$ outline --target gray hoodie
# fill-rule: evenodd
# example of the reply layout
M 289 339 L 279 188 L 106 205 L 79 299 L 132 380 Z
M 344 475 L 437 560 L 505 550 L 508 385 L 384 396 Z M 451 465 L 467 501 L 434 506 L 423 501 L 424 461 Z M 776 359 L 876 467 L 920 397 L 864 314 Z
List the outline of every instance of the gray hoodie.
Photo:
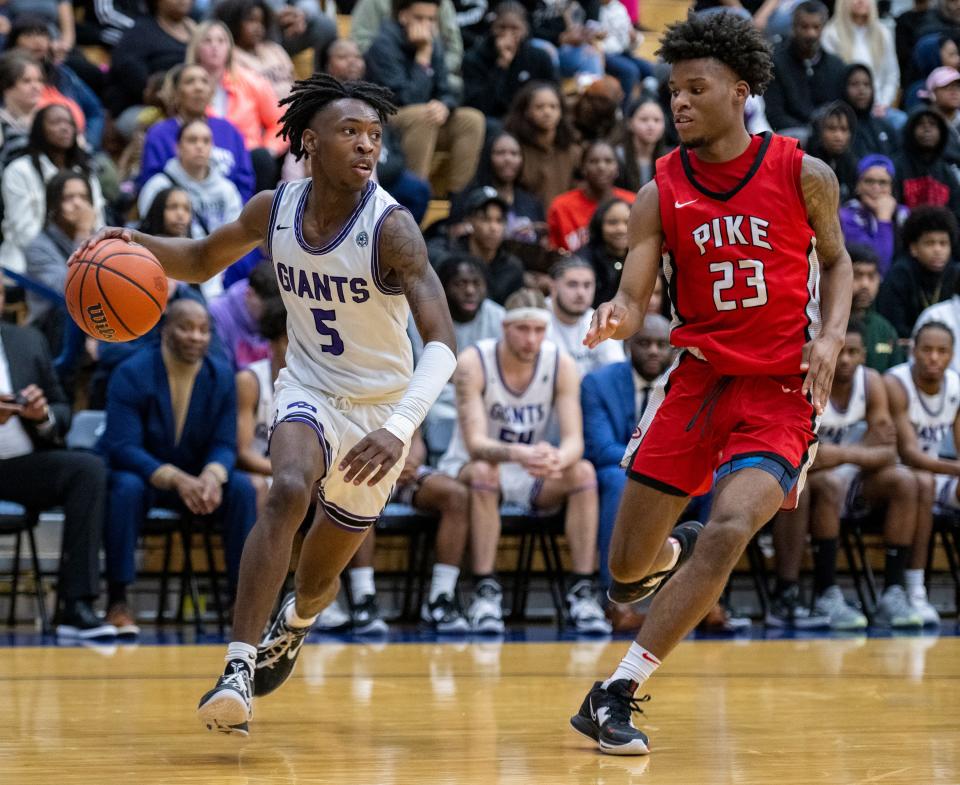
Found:
M 234 183 L 211 168 L 210 173 L 204 180 L 197 180 L 189 176 L 177 158 L 171 158 L 165 165 L 163 171 L 149 178 L 141 190 L 138 200 L 138 209 L 141 216 L 145 216 L 155 197 L 161 190 L 171 187 L 183 188 L 188 194 L 193 208 L 194 218 L 191 235 L 196 238 L 204 237 L 224 224 L 235 220 L 240 214 L 243 204 L 240 194 Z

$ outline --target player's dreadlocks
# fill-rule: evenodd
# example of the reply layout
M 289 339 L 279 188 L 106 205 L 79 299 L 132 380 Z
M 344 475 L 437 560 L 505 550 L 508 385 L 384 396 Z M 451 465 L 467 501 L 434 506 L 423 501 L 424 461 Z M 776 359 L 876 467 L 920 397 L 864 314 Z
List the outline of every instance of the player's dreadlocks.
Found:
M 739 78 L 747 82 L 753 95 L 761 95 L 773 78 L 772 49 L 749 19 L 724 12 L 703 15 L 690 12 L 686 20 L 669 25 L 661 40 L 661 48 L 655 53 L 669 64 L 692 59 L 713 58 L 723 63 L 733 70 Z
M 387 88 L 364 81 L 341 81 L 327 74 L 316 73 L 312 77 L 294 82 L 290 95 L 279 101 L 280 105 L 288 107 L 281 118 L 282 127 L 277 135 L 290 142 L 290 150 L 299 161 L 304 155 L 301 140 L 303 131 L 307 129 L 314 116 L 332 102 L 342 99 L 356 99 L 369 105 L 377 112 L 382 123 L 386 123 L 388 117 L 396 113 L 397 108 L 393 101 L 392 92 Z

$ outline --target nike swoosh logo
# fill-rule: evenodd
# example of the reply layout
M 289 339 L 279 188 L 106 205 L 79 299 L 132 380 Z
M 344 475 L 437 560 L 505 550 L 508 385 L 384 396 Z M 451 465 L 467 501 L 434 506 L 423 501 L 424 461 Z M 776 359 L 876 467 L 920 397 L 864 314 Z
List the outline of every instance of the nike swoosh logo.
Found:
M 781 388 L 783 392 L 788 394 L 797 392 L 799 388 L 794 389 L 781 385 Z
M 689 201 L 681 203 L 681 202 L 675 200 L 675 209 L 684 208 L 682 207 L 688 206 L 698 201 L 698 199 L 694 199 Z
M 275 228 L 277 231 L 289 229 L 291 227 L 289 226 L 283 226 L 277 225 Z
M 603 726 L 607 721 L 609 714 L 609 709 L 606 707 L 601 707 L 596 714 L 596 721 L 598 725 Z
M 642 654 L 642 658 L 646 660 L 651 663 L 659 666 L 661 663 L 655 658 L 651 656 L 648 652 L 644 651 Z

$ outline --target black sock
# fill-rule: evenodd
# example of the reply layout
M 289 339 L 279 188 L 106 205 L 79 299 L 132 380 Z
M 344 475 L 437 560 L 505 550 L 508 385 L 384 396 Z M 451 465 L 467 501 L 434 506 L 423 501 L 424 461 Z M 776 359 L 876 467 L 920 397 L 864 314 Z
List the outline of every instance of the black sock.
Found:
M 905 586 L 905 572 L 907 564 L 911 554 L 911 546 L 895 546 L 887 545 L 885 552 L 885 567 L 884 580 L 885 588 L 889 588 L 892 586 Z
M 594 582 L 594 574 L 579 574 L 571 571 L 568 575 L 568 587 L 572 587 L 581 581 L 586 581 L 591 584 Z
M 108 607 L 117 604 L 126 604 L 127 600 L 126 590 L 128 585 L 121 583 L 114 583 L 112 582 L 108 584 Z
M 815 596 L 819 597 L 825 590 L 836 583 L 836 566 L 838 546 L 838 538 L 832 538 L 820 539 L 814 538 L 811 543 L 814 563 L 814 588 Z

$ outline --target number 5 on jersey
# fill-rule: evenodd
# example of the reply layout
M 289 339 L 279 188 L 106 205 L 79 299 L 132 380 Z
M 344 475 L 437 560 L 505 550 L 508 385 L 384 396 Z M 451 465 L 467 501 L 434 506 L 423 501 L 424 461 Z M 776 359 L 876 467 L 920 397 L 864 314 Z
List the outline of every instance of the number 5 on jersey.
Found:
M 329 337 L 331 340 L 330 344 L 321 345 L 322 352 L 329 353 L 339 357 L 344 351 L 344 345 L 342 340 L 338 331 L 326 323 L 336 321 L 336 314 L 335 310 L 329 309 L 312 308 L 311 311 L 313 315 L 317 331 L 320 335 Z
M 730 261 L 714 262 L 709 265 L 709 272 L 714 273 L 720 273 L 721 277 L 714 281 L 713 290 L 713 297 L 716 309 L 720 311 L 726 311 L 735 310 L 738 306 L 744 308 L 751 308 L 763 306 L 767 303 L 767 291 L 763 271 L 763 264 L 760 260 L 742 259 L 737 261 L 737 267 Z M 733 287 L 737 270 L 746 272 L 745 284 L 755 290 L 755 295 L 738 300 L 734 298 L 724 299 L 724 292 Z

